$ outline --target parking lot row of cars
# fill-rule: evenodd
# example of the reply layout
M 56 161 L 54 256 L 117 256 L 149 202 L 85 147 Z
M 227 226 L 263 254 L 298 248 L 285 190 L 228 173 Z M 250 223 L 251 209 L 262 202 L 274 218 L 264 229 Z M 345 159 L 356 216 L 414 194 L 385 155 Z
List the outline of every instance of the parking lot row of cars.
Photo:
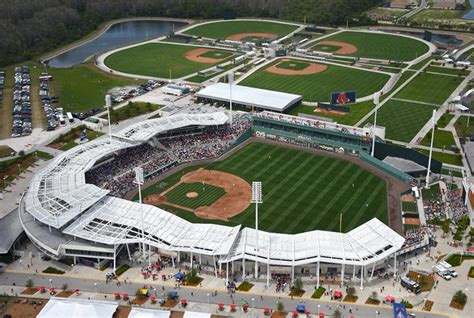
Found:
M 54 109 L 53 104 L 58 103 L 58 98 L 54 96 L 50 96 L 50 83 L 49 83 L 52 78 L 49 74 L 43 73 L 39 76 L 40 84 L 39 95 L 41 100 L 42 106 L 46 116 L 47 121 L 47 125 L 46 129 L 49 131 L 56 129 L 58 127 L 58 123 L 60 119 L 58 112 Z
M 114 97 L 111 101 L 115 104 L 117 104 L 127 100 L 144 94 L 154 89 L 162 86 L 166 84 L 167 83 L 159 81 L 153 80 L 148 80 L 148 81 L 135 88 L 128 90 L 124 89 L 119 92 L 118 96 Z
M 12 132 L 11 136 L 16 137 L 25 136 L 31 134 L 32 130 L 31 96 L 30 92 L 31 84 L 30 71 L 28 66 L 23 66 L 21 67 L 15 67 L 14 76 L 15 81 L 13 95 L 13 110 L 12 114 L 13 120 Z

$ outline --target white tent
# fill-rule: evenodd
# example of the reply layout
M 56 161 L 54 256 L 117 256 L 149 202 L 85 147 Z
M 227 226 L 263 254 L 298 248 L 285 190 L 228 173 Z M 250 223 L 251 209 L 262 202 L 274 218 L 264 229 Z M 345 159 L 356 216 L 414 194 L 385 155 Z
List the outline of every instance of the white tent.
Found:
M 461 104 L 455 104 L 456 109 L 457 109 L 461 111 L 465 111 L 469 110 L 469 108 Z
M 211 316 L 211 314 L 210 313 L 206 313 L 194 312 L 186 311 L 184 314 L 183 318 L 210 318 Z
M 60 317 L 77 318 L 112 318 L 118 307 L 117 303 L 110 302 L 87 300 L 54 299 L 54 298 L 49 301 L 37 316 L 39 318 L 56 318 Z
M 128 316 L 128 318 L 169 318 L 170 316 L 170 312 L 168 311 L 161 310 L 149 309 L 139 308 L 133 307 L 131 311 Z

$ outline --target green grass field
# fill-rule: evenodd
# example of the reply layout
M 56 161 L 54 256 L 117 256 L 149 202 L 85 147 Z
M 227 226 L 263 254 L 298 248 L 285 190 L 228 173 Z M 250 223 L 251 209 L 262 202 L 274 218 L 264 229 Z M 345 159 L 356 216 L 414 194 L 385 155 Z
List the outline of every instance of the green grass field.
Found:
M 314 116 L 330 118 L 337 122 L 341 124 L 350 125 L 354 125 L 375 107 L 374 106 L 373 101 L 366 101 L 356 104 L 344 105 L 344 107 L 349 107 L 351 110 L 351 112 L 343 116 L 331 114 L 315 112 L 315 106 L 310 106 L 300 105 L 296 107 L 291 110 L 290 114 L 294 115 L 298 115 L 298 113 L 302 113 L 309 114 Z
M 177 78 L 202 70 L 209 68 L 224 61 L 212 64 L 195 62 L 185 58 L 185 54 L 190 51 L 198 48 L 196 47 L 163 43 L 149 43 L 120 51 L 108 56 L 104 61 L 106 65 L 112 69 L 126 73 L 165 78 L 169 78 L 171 73 L 171 78 Z M 217 52 L 227 55 L 229 52 L 222 50 L 213 50 L 214 57 Z
M 340 49 L 340 46 L 324 45 L 317 44 L 313 46 L 312 49 L 318 51 L 327 52 L 331 53 L 336 51 Z
M 445 128 L 454 117 L 454 115 L 450 113 L 444 113 L 439 119 L 436 124 L 438 128 Z
M 457 77 L 425 73 L 421 73 L 416 77 L 394 97 L 397 98 L 434 104 L 438 105 L 442 105 L 458 85 L 462 82 L 463 78 Z
M 165 195 L 167 201 L 175 204 L 193 209 L 204 206 L 210 206 L 225 194 L 225 190 L 222 188 L 214 186 L 207 184 L 203 185 L 202 183 L 182 183 Z M 196 198 L 190 198 L 185 195 L 190 192 L 194 192 L 198 194 Z
M 469 118 L 466 116 L 460 116 L 456 121 L 454 125 L 454 126 L 459 137 L 470 137 L 474 132 L 474 118 Z
M 240 82 L 239 85 L 247 86 L 278 91 L 303 95 L 304 101 L 328 101 L 330 93 L 335 92 L 353 90 L 357 91 L 357 96 L 361 97 L 369 95 L 381 89 L 389 79 L 388 75 L 369 71 L 339 66 L 329 65 L 327 69 L 323 72 L 306 75 L 299 75 L 285 76 L 266 72 L 266 67 L 262 68 Z M 290 60 L 289 62 L 293 63 L 299 61 Z M 281 62 L 276 60 L 275 64 Z
M 279 23 L 278 22 L 260 21 L 230 20 L 222 21 L 197 26 L 184 32 L 186 34 L 216 39 L 225 39 L 232 35 L 244 33 L 270 33 L 281 37 L 295 30 L 298 26 Z
M 387 223 L 387 187 L 385 181 L 351 162 L 317 155 L 307 152 L 259 143 L 251 143 L 225 160 L 206 165 L 205 169 L 219 170 L 240 176 L 250 183 L 255 180 L 263 182 L 263 203 L 259 208 L 259 225 L 262 230 L 285 233 L 296 233 L 318 229 L 334 231 L 339 231 L 339 213 L 343 212 L 343 231 L 345 232 L 369 220 L 374 216 Z M 254 206 L 252 204 L 247 210 L 225 223 L 215 221 L 220 224 L 234 225 L 241 224 L 247 227 L 253 227 L 255 222 Z M 179 210 L 174 210 L 179 216 L 194 222 L 208 223 L 213 221 L 199 218 L 192 213 Z M 184 172 L 179 172 L 161 181 L 167 183 L 169 187 L 176 183 Z M 155 185 L 143 190 L 143 196 L 164 191 Z M 184 170 L 187 172 L 201 167 L 194 167 Z M 162 205 L 169 211 L 170 206 Z
M 386 127 L 386 138 L 400 141 L 409 142 L 427 122 L 432 117 L 432 110 L 437 108 L 434 106 L 424 105 L 393 100 L 390 100 L 380 108 L 377 114 L 377 125 Z M 365 122 L 368 123 L 373 123 L 373 115 Z
M 434 151 L 432 153 L 432 157 L 435 159 L 447 164 L 450 164 L 458 166 L 463 166 L 462 161 L 462 155 L 458 154 L 452 154 Z M 421 149 L 415 149 L 418 151 L 428 156 L 429 154 L 429 150 Z
M 437 129 L 435 129 L 435 133 L 434 137 L 433 146 L 434 148 L 450 150 L 450 146 L 455 144 L 454 138 L 452 133 L 450 131 L 446 131 Z M 422 145 L 430 147 L 431 142 L 432 130 L 430 130 L 425 136 L 420 143 Z
M 133 85 L 139 85 L 143 83 L 143 80 L 137 80 L 108 74 L 99 70 L 92 64 L 83 64 L 70 68 L 48 68 L 49 73 L 53 76 L 54 80 L 51 83 L 52 89 L 51 94 L 59 97 L 59 102 L 61 106 L 66 111 L 78 112 L 87 110 L 96 107 L 102 108 L 105 104 L 104 99 L 105 94 L 111 89 L 115 87 L 121 87 Z
M 428 45 L 420 41 L 414 39 L 388 34 L 365 33 L 361 32 L 345 31 L 323 39 L 323 41 L 338 41 L 348 43 L 357 47 L 357 51 L 352 56 L 371 58 L 406 61 L 410 61 L 427 52 L 429 48 Z
M 451 68 L 435 66 L 429 66 L 426 70 L 426 71 L 431 72 L 447 74 L 452 75 L 461 76 L 465 76 L 469 75 L 470 71 L 468 70 L 456 68 Z

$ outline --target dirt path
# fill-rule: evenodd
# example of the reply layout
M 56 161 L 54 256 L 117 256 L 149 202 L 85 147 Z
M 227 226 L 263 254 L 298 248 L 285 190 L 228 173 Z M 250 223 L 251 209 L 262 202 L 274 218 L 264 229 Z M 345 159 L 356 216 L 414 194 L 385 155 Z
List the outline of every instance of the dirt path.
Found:
M 39 78 L 33 74 L 31 78 L 30 96 L 31 100 L 32 120 L 32 128 L 44 128 L 46 119 L 45 118 L 45 114 L 43 110 L 41 100 L 39 94 Z
M 245 38 L 250 37 L 256 37 L 272 39 L 276 39 L 278 36 L 274 34 L 270 33 L 242 33 L 238 34 L 235 34 L 230 36 L 226 38 L 227 40 L 240 41 Z
M 337 46 L 341 48 L 331 53 L 345 55 L 352 54 L 356 52 L 357 52 L 357 47 L 345 42 L 335 41 L 321 41 L 316 44 L 316 45 L 320 45 Z

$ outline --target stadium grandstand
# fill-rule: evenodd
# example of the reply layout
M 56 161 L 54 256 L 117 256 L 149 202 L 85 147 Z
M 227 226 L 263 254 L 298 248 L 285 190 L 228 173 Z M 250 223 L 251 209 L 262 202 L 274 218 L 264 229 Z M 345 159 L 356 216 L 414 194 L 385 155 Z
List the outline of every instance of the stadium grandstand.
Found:
M 319 286 L 319 272 L 338 268 L 342 279 L 349 273 L 360 279 L 361 287 L 365 278 L 370 279 L 376 269 L 385 268 L 390 257 L 396 258 L 397 253 L 403 246 L 405 239 L 382 222 L 375 218 L 346 233 L 332 232 L 318 230 L 295 234 L 272 233 L 239 226 L 229 226 L 189 222 L 160 208 L 122 199 L 123 194 L 135 187 L 131 173 L 132 167 L 141 166 L 149 177 L 158 175 L 170 167 L 186 162 L 220 157 L 230 149 L 250 136 L 265 133 L 268 139 L 271 134 L 296 141 L 307 140 L 313 147 L 318 140 L 321 149 L 339 152 L 342 147 L 347 155 L 361 155 L 370 151 L 370 141 L 368 129 L 327 123 L 323 125 L 316 120 L 266 112 L 253 115 L 236 113 L 230 126 L 227 113 L 217 112 L 205 114 L 180 114 L 157 119 L 146 120 L 125 128 L 109 138 L 105 136 L 73 148 L 60 154 L 33 177 L 29 188 L 22 198 L 19 208 L 20 221 L 26 234 L 40 250 L 56 259 L 67 256 L 73 257 L 75 261 L 88 262 L 96 265 L 112 260 L 115 271 L 117 255 L 126 252 L 131 259 L 130 250 L 138 248 L 145 259 L 152 252 L 170 256 L 172 263 L 188 261 L 191 267 L 196 263 L 209 266 L 216 276 L 225 264 L 228 281 L 229 271 L 240 272 L 244 276 L 256 269 L 257 277 L 266 277 L 268 282 L 272 274 L 287 271 L 292 282 L 297 271 L 317 277 Z M 102 173 L 107 176 L 127 175 L 124 189 L 118 190 L 107 184 L 107 178 L 101 178 Z M 326 139 L 325 148 L 319 141 Z

